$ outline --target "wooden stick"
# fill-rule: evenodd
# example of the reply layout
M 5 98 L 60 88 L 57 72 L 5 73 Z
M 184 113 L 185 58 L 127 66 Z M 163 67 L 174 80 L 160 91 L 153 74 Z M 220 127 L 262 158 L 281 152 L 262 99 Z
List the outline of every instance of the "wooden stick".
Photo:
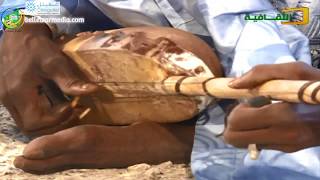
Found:
M 248 150 L 250 158 L 250 159 L 255 160 L 257 160 L 259 157 L 260 152 L 259 151 L 256 144 L 249 144 L 248 146 Z
M 75 108 L 78 104 L 80 100 L 80 97 L 78 96 L 74 98 L 71 102 L 70 106 L 73 108 Z M 88 108 L 86 109 L 78 116 L 80 120 L 84 118 L 91 110 L 91 108 Z
M 271 99 L 276 100 L 280 100 L 288 102 L 296 103 L 300 103 L 302 102 L 312 104 L 320 104 L 320 81 L 311 82 L 309 81 L 287 80 L 273 80 L 269 81 L 254 89 L 231 89 L 228 85 L 232 78 L 214 78 L 192 77 L 174 76 L 167 79 L 164 83 L 163 87 L 167 93 L 174 94 L 181 94 L 189 96 L 200 96 L 207 95 L 223 99 L 230 99 L 251 98 L 259 96 L 265 96 Z
M 74 108 L 78 105 L 80 98 L 79 96 L 78 96 L 74 98 L 71 102 L 70 106 L 73 108 Z
M 91 108 L 88 108 L 79 115 L 79 119 L 82 120 L 91 110 Z

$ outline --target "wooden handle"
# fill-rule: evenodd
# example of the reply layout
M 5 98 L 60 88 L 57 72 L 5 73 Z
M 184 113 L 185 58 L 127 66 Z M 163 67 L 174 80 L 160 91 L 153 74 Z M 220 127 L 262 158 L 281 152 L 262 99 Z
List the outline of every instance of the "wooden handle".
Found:
M 312 104 L 320 104 L 320 81 L 316 81 L 312 82 L 308 81 L 284 80 L 273 80 L 269 81 L 254 89 L 234 89 L 229 87 L 228 85 L 232 78 L 205 78 L 193 77 L 173 76 L 164 81 L 165 88 L 167 92 L 178 93 L 189 96 L 201 95 L 209 95 L 218 98 L 227 99 L 231 99 L 250 98 L 260 96 L 266 96 L 274 100 L 281 100 L 289 102 L 297 103 L 302 102 Z

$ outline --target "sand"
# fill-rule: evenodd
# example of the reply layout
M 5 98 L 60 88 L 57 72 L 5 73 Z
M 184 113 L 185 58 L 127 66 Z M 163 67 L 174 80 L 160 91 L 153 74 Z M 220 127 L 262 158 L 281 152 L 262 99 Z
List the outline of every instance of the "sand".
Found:
M 159 165 L 152 166 L 147 164 L 141 164 L 132 166 L 125 169 L 103 169 L 99 170 L 81 169 L 75 169 L 48 175 L 32 175 L 14 167 L 12 163 L 15 157 L 21 154 L 25 146 L 30 140 L 22 134 L 18 130 L 9 114 L 4 107 L 0 105 L 0 179 L 3 180 L 83 180 L 81 179 L 90 180 L 98 180 L 102 179 L 111 180 L 159 180 L 157 179 L 166 180 L 186 180 L 193 179 L 190 169 L 190 166 L 183 164 L 173 164 L 170 162 L 166 162 Z

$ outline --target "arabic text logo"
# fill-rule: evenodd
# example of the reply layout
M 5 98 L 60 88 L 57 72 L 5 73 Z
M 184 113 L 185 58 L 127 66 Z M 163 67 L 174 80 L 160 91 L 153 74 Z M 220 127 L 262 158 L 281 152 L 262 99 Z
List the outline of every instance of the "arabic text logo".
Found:
M 256 15 L 252 15 L 246 14 L 245 16 L 245 20 L 248 21 L 258 22 L 259 21 L 266 20 L 281 21 L 281 24 L 296 25 L 305 25 L 309 23 L 309 8 L 305 7 L 300 7 L 302 8 L 291 8 L 283 9 L 281 14 L 274 15 L 260 14 Z
M 1 19 L 1 21 L 3 25 L 5 30 L 17 30 L 23 26 L 24 22 L 24 16 L 22 12 L 18 9 L 8 9 L 2 14 Z
M 300 25 L 307 25 L 309 22 L 309 8 L 305 7 L 300 7 L 302 8 L 290 8 L 282 10 L 283 13 L 293 13 L 293 14 L 301 17 L 301 19 L 292 21 L 282 22 L 282 24 Z

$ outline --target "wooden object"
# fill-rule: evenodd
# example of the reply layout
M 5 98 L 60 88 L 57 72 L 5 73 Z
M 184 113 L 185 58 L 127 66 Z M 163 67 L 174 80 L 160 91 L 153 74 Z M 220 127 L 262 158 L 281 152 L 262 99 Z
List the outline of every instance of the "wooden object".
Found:
M 99 84 L 105 88 L 101 92 L 94 94 L 90 97 L 82 98 L 80 104 L 92 108 L 92 112 L 88 113 L 89 119 L 99 119 L 103 124 L 118 125 L 126 125 L 141 121 L 148 121 L 164 123 L 179 122 L 194 117 L 211 102 L 213 98 L 209 97 L 196 96 L 190 97 L 165 93 L 162 88 L 161 82 L 169 77 L 176 76 L 215 77 L 203 61 L 191 53 L 179 47 L 169 39 L 165 38 L 150 39 L 142 33 L 133 33 L 125 34 L 121 32 L 100 32 L 95 34 L 90 33 L 80 35 L 66 44 L 63 50 L 80 68 L 90 80 Z
M 66 44 L 63 50 L 80 68 L 90 80 L 99 84 L 105 88 L 100 92 L 95 94 L 80 103 L 86 106 L 92 107 L 93 113 L 90 113 L 93 119 L 102 119 L 104 124 L 121 125 L 129 124 L 140 121 L 150 121 L 164 123 L 181 121 L 192 118 L 212 102 L 213 98 L 226 98 L 230 99 L 249 98 L 259 96 L 266 96 L 276 100 L 282 100 L 290 102 L 304 102 L 317 105 L 320 101 L 320 94 L 319 90 L 320 82 L 273 80 L 266 83 L 255 89 L 233 89 L 227 86 L 232 78 L 215 78 L 213 73 L 203 61 L 192 53 L 180 47 L 168 38 L 161 38 L 151 39 L 141 32 L 130 33 L 126 34 L 120 31 L 107 32 L 87 33 L 80 35 Z

